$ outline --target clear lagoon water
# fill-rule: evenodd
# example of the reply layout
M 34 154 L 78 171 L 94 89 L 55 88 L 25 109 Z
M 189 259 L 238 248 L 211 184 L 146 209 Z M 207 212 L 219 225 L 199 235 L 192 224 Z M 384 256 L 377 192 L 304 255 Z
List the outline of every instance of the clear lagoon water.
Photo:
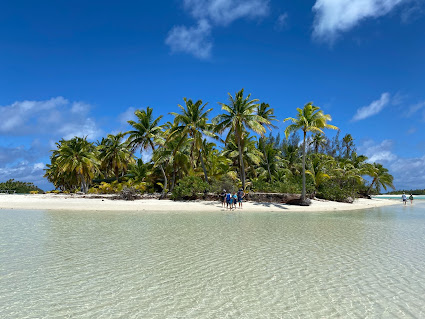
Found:
M 0 210 L 0 318 L 267 318 L 425 318 L 425 201 L 416 201 L 412 207 L 399 205 L 360 211 L 324 213 L 245 213 L 235 212 L 195 213 L 76 212 Z

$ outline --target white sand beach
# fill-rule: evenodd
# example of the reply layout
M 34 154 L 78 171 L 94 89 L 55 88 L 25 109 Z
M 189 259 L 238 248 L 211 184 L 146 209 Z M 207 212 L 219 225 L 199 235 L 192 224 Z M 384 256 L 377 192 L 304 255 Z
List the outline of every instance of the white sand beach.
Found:
M 2 194 L 0 197 L 0 209 L 20 209 L 43 210 L 90 211 L 149 211 L 166 212 L 193 211 L 197 212 L 226 211 L 226 209 L 221 207 L 221 203 L 214 201 L 180 201 L 149 199 L 143 199 L 132 201 L 116 200 L 96 198 L 91 198 L 89 194 L 85 196 L 79 195 L 47 194 L 27 195 L 10 195 Z M 352 204 L 320 200 L 313 200 L 311 206 L 306 207 L 275 203 L 269 203 L 247 202 L 243 203 L 243 209 L 236 209 L 236 211 L 263 212 L 300 212 L 304 211 L 313 212 L 354 210 L 400 204 L 399 201 L 387 199 L 358 199 Z

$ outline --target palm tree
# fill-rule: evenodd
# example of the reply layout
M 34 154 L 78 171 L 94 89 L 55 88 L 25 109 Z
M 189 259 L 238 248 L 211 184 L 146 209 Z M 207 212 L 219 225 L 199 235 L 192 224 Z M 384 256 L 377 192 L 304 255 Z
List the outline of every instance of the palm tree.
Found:
M 195 153 L 199 156 L 204 173 L 205 181 L 208 182 L 208 178 L 202 154 L 203 136 L 206 135 L 212 137 L 216 137 L 212 132 L 212 125 L 208 123 L 208 115 L 212 110 L 212 108 L 205 110 L 207 103 L 202 106 L 202 100 L 199 100 L 194 103 L 191 99 L 184 98 L 185 106 L 178 105 L 181 110 L 181 114 L 173 112 L 169 113 L 174 115 L 174 124 L 169 133 L 167 140 L 179 140 L 177 147 L 177 149 L 184 139 L 191 138 L 192 140 L 191 152 L 190 156 L 192 167 L 195 168 L 195 163 L 194 159 Z
M 133 151 L 139 148 L 142 150 L 146 150 L 151 149 L 153 153 L 155 150 L 155 146 L 159 144 L 162 138 L 162 127 L 158 125 L 163 116 L 162 115 L 155 119 L 154 119 L 152 115 L 153 109 L 147 106 L 146 110 L 136 110 L 134 114 L 135 114 L 138 119 L 138 122 L 132 121 L 127 121 L 134 129 L 127 132 L 124 134 L 129 135 L 128 140 L 129 145 Z M 163 189 L 163 193 L 165 193 L 167 189 L 167 177 L 162 165 L 159 165 L 164 179 Z
M 55 163 L 61 172 L 73 176 L 81 186 L 81 191 L 87 193 L 90 182 L 93 178 L 94 174 L 98 172 L 99 162 L 96 155 L 97 151 L 93 143 L 88 142 L 86 138 L 75 137 L 68 141 L 62 140 L 58 143 L 58 149 L 56 153 Z
M 332 177 L 329 174 L 329 170 L 328 168 L 334 160 L 331 156 L 326 155 L 322 154 L 313 154 L 310 158 L 310 169 L 305 172 L 312 177 L 315 187 L 315 193 L 319 189 L 320 185 Z
M 106 139 L 102 139 L 102 143 L 98 147 L 99 153 L 99 157 L 102 162 L 103 166 L 109 171 L 113 172 L 117 181 L 119 181 L 119 175 L 121 171 L 124 175 L 127 169 L 128 164 L 131 164 L 135 162 L 133 155 L 131 151 L 127 142 L 122 143 L 123 133 L 120 133 L 116 135 L 109 134 Z
M 229 130 L 225 142 L 227 143 L 232 135 L 234 134 L 238 148 L 241 180 L 243 189 L 245 189 L 245 171 L 242 146 L 243 140 L 243 135 L 247 128 L 252 130 L 264 137 L 265 129 L 263 125 L 269 125 L 271 123 L 257 114 L 258 106 L 257 99 L 250 100 L 251 93 L 245 99 L 243 95 L 245 89 L 243 89 L 236 93 L 234 99 L 229 92 L 229 104 L 219 103 L 222 107 L 222 108 L 226 113 L 218 115 L 213 119 L 213 123 L 216 124 L 216 131 L 222 134 L 225 130 Z
M 321 128 L 337 129 L 337 127 L 332 125 L 327 124 L 327 121 L 331 121 L 331 116 L 323 113 L 319 107 L 313 105 L 311 101 L 305 105 L 303 109 L 297 108 L 298 113 L 296 118 L 285 118 L 283 122 L 290 121 L 294 124 L 289 125 L 285 130 L 285 135 L 287 139 L 291 132 L 292 133 L 300 129 L 303 131 L 303 136 L 302 179 L 302 191 L 301 198 L 302 202 L 305 202 L 306 193 L 305 178 L 306 139 L 307 133 L 310 132 L 316 133 L 320 133 L 324 134 Z
M 310 145 L 312 145 L 314 150 L 314 154 L 318 154 L 319 148 L 326 145 L 327 144 L 327 140 L 325 136 L 324 135 L 320 133 L 316 133 L 311 139 Z
M 272 124 L 271 125 L 271 121 L 278 121 L 275 116 L 274 113 L 274 109 L 270 108 L 269 104 L 265 103 L 261 103 L 258 107 L 257 110 L 257 114 L 267 121 L 268 122 L 261 123 L 262 125 L 266 127 L 270 130 L 273 128 L 277 128 L 278 127 Z M 266 163 L 269 178 L 269 182 L 271 182 L 272 178 L 270 167 L 269 158 L 266 153 L 266 143 L 264 143 L 264 137 L 260 137 L 260 143 L 258 144 L 262 145 L 262 149 Z
M 373 163 L 374 168 L 372 172 L 371 173 L 371 177 L 372 175 L 373 179 L 367 192 L 367 195 L 369 195 L 371 190 L 374 184 L 379 193 L 381 187 L 383 187 L 386 191 L 389 185 L 392 189 L 396 189 L 395 188 L 393 184 L 393 177 L 392 175 L 388 173 L 388 169 L 384 168 L 381 164 L 377 163 Z
M 352 134 L 347 134 L 343 137 L 342 142 L 343 146 L 345 149 L 345 153 L 344 157 L 346 158 L 350 158 L 351 157 L 351 153 L 352 149 L 354 146 L 354 140 L 351 135 Z
M 242 147 L 242 158 L 244 162 L 243 164 L 247 171 L 251 173 L 251 175 L 256 175 L 255 169 L 261 161 L 263 155 L 260 150 L 257 149 L 255 137 L 249 135 L 248 131 L 243 134 L 241 149 Z M 239 161 L 240 159 L 238 150 L 238 146 L 236 142 L 235 137 L 232 135 L 228 142 L 225 146 L 222 152 L 222 155 L 232 160 L 234 164 L 240 165 Z

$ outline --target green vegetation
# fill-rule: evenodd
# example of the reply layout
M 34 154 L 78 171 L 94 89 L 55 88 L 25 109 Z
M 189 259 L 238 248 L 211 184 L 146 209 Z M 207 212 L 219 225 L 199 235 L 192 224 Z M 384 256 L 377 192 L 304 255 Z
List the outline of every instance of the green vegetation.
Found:
M 367 157 L 357 154 L 353 136 L 347 133 L 341 140 L 339 130 L 333 139 L 326 138 L 323 128 L 338 129 L 330 124 L 331 116 L 322 112 L 319 107 L 309 103 L 297 110 L 297 117 L 283 120 L 293 122 L 285 129 L 285 138 L 281 138 L 279 133 L 273 135 L 274 124 L 277 120 L 272 109 L 269 105 L 250 98 L 250 93 L 245 97 L 243 89 L 233 96 L 229 94 L 228 104 L 220 103 L 223 113 L 208 121 L 212 108 L 206 109 L 206 103 L 184 98 L 184 105 L 177 105 L 181 111 L 169 113 L 175 117 L 171 122 L 161 123 L 162 116 L 155 118 L 151 107 L 134 111 L 138 120 L 127 122 L 133 127 L 130 131 L 108 136 L 95 143 L 90 142 L 84 137 L 75 137 L 69 140 L 60 140 L 51 155 L 51 163 L 47 165 L 45 176 L 59 190 L 65 192 L 116 193 L 129 189 L 139 192 L 171 192 L 174 199 L 189 199 L 207 191 L 219 193 L 224 189 L 233 191 L 241 187 L 248 191 L 290 193 L 301 193 L 303 198 L 314 196 L 341 201 L 378 192 L 392 186 L 393 178 L 381 164 L 367 162 Z M 151 160 L 145 163 L 138 156 L 143 151 L 153 152 Z M 266 130 L 272 131 L 266 136 Z M 301 138 L 297 132 L 302 131 Z
M 32 183 L 28 182 L 22 182 L 13 180 L 15 179 L 11 179 L 5 182 L 0 182 L 0 190 L 11 190 L 21 194 L 29 194 L 44 193 L 44 191 L 39 188 Z

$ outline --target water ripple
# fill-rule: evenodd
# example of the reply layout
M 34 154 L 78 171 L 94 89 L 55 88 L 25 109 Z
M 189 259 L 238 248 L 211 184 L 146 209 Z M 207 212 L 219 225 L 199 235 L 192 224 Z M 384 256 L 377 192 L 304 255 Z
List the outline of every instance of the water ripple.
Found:
M 247 213 L 184 213 L 156 214 L 72 212 L 0 211 L 0 318 L 342 318 L 378 318 L 385 317 L 416 318 L 425 317 L 425 211 L 419 204 L 417 209 L 408 211 L 392 207 L 354 212 L 313 214 Z

